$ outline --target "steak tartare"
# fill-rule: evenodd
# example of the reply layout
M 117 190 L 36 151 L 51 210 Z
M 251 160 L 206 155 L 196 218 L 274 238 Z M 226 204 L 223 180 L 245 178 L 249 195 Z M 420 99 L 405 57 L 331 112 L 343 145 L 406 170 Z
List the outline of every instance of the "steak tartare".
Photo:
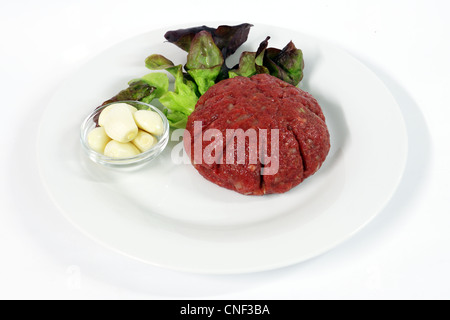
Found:
M 275 77 L 261 73 L 250 78 L 240 77 L 224 80 L 213 86 L 200 98 L 193 113 L 189 116 L 184 143 L 193 165 L 204 178 L 222 187 L 247 195 L 260 195 L 286 192 L 299 184 L 318 170 L 326 158 L 330 148 L 330 139 L 324 116 L 316 99 L 309 94 Z M 251 129 L 259 133 L 264 129 L 268 132 L 265 139 L 263 135 L 257 135 L 258 146 L 266 146 L 257 150 L 257 159 L 253 163 L 250 155 L 254 147 L 249 139 L 245 140 L 245 158 L 238 162 L 238 151 L 233 142 L 231 149 L 227 148 L 231 143 L 227 139 L 227 131 L 239 129 L 246 131 Z M 194 158 L 195 140 L 209 129 L 221 133 L 220 138 L 207 139 L 218 147 L 211 153 L 205 148 L 212 148 L 207 144 L 201 143 L 202 154 L 211 154 L 217 160 L 212 163 Z M 272 163 L 277 163 L 277 171 L 270 174 L 265 173 L 270 164 L 264 162 L 264 157 L 272 159 Z M 274 152 L 274 129 L 277 130 L 276 150 Z M 230 158 L 234 159 L 234 163 L 228 163 Z M 198 123 L 202 124 L 199 132 Z

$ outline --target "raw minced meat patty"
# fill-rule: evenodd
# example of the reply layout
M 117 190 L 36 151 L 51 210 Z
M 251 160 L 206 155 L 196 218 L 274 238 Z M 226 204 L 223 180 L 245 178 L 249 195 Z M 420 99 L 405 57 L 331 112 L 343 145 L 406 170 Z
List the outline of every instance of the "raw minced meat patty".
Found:
M 204 178 L 220 186 L 247 195 L 260 195 L 286 192 L 316 172 L 322 165 L 330 149 L 330 139 L 324 116 L 318 102 L 308 93 L 270 75 L 262 74 L 250 78 L 238 77 L 222 81 L 210 88 L 199 100 L 194 111 L 189 117 L 186 129 L 192 139 L 185 139 L 185 146 L 194 166 Z M 258 145 L 266 143 L 268 149 L 257 148 L 258 155 L 256 163 L 250 156 L 250 142 L 248 138 L 245 143 L 245 158 L 239 164 L 236 147 L 227 150 L 226 132 L 231 129 L 254 130 L 259 133 L 261 129 L 268 129 L 267 140 L 258 136 Z M 194 122 L 201 122 L 202 133 L 209 129 L 216 129 L 222 133 L 223 141 L 210 140 L 219 145 L 220 152 L 205 152 L 214 158 L 223 160 L 212 163 L 194 161 Z M 271 149 L 271 129 L 278 129 L 279 139 L 278 159 L 279 169 L 275 174 L 263 174 L 269 165 L 262 160 L 264 153 L 269 158 L 278 154 Z M 208 141 L 202 142 L 202 152 L 212 143 Z M 227 163 L 227 154 L 230 160 L 234 157 L 234 163 Z

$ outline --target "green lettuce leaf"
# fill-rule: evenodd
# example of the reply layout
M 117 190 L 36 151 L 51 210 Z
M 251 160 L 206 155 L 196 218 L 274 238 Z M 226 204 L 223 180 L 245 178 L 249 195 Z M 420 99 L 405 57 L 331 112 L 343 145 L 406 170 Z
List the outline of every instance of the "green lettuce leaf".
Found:
M 185 67 L 188 73 L 194 80 L 198 86 L 198 90 L 202 96 L 209 88 L 215 84 L 216 79 L 219 74 L 223 64 L 225 63 L 221 52 L 214 42 L 214 41 L 210 33 L 206 31 L 199 31 L 191 42 L 191 46 L 187 58 L 187 63 Z
M 186 79 L 182 71 L 182 64 L 174 67 L 167 69 L 169 72 L 175 76 L 175 82 L 174 91 L 168 91 L 161 96 L 159 100 L 165 107 L 174 112 L 178 112 L 182 113 L 186 115 L 186 117 L 194 111 L 198 98 L 196 91 L 196 85 L 191 81 Z
M 172 128 L 185 128 L 188 117 L 194 109 L 199 95 L 198 88 L 191 76 L 183 72 L 183 68 L 182 65 L 174 66 L 173 62 L 161 55 L 155 54 L 148 57 L 145 62 L 146 63 L 146 67 L 152 70 L 165 70 L 168 72 L 175 78 L 174 91 L 168 91 L 169 82 L 167 77 L 158 76 L 156 78 L 150 74 L 143 78 L 141 78 L 151 84 L 152 83 L 157 87 L 163 89 L 159 92 L 155 92 L 155 98 L 156 96 L 165 108 L 164 112 Z
M 181 129 L 187 128 L 186 127 L 188 117 L 186 114 L 179 112 L 169 112 L 167 108 L 165 114 L 172 128 Z
M 169 87 L 169 80 L 167 74 L 161 73 L 151 73 L 144 76 L 139 80 L 141 80 L 152 86 L 156 88 L 153 93 L 149 96 L 145 97 L 142 101 L 146 103 L 152 102 L 151 101 L 156 98 L 159 98 L 168 91 Z
M 250 77 L 256 74 L 255 53 L 256 52 L 243 52 L 240 58 L 240 60 L 239 65 L 235 66 L 235 68 L 234 69 L 229 71 L 229 78 L 233 78 L 237 76 Z
M 164 70 L 166 69 L 174 66 L 174 63 L 170 60 L 161 55 L 157 54 L 153 54 L 146 58 L 145 63 L 146 67 L 151 70 Z

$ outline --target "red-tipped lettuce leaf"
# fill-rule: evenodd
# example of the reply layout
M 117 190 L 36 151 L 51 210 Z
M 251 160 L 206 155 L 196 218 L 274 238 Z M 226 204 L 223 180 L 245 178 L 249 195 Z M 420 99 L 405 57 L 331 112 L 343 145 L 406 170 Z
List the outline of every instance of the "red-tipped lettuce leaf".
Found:
M 255 55 L 255 64 L 257 74 L 270 73 L 266 66 L 264 66 L 264 59 L 270 37 L 268 36 L 260 45 Z
M 220 50 L 216 45 L 210 33 L 206 31 L 199 31 L 191 42 L 191 47 L 188 54 L 187 63 L 185 67 L 188 73 L 194 80 L 198 86 L 200 94 L 204 94 L 209 88 L 215 84 L 216 79 L 219 74 L 223 64 L 224 64 L 224 59 Z
M 229 77 L 244 76 L 249 77 L 255 74 L 267 73 L 295 86 L 299 84 L 303 77 L 304 64 L 302 51 L 296 48 L 292 41 L 287 44 L 282 50 L 274 48 L 268 48 L 268 42 L 271 37 L 267 37 L 260 45 L 256 53 L 249 52 L 245 52 L 241 55 L 240 64 L 229 71 Z
M 191 43 L 194 38 L 196 34 L 202 31 L 209 31 L 212 35 L 215 29 L 205 26 L 198 26 L 200 27 L 195 27 L 183 29 L 174 30 L 166 32 L 164 36 L 167 41 L 174 44 L 183 50 L 189 52 L 191 45 Z
M 232 70 L 229 71 L 229 78 L 233 78 L 237 76 L 250 77 L 256 74 L 255 53 L 253 52 L 243 52 L 240 58 L 240 60 L 239 64 L 235 66 Z
M 214 41 L 218 47 L 222 52 L 223 56 L 225 59 L 234 54 L 241 45 L 247 41 L 250 29 L 253 25 L 246 23 L 239 25 L 235 26 L 231 26 L 223 25 L 218 27 L 213 33 L 213 37 Z
M 304 62 L 303 58 L 303 54 L 301 50 L 296 48 L 293 42 L 291 40 L 286 47 L 281 50 L 273 48 L 270 48 L 266 50 L 264 58 L 264 64 L 270 72 L 270 74 L 295 86 L 299 84 L 303 77 Z
M 223 56 L 225 59 L 234 53 L 243 43 L 247 41 L 250 29 L 253 25 L 246 23 L 234 26 L 221 25 L 216 29 L 205 26 L 196 27 L 184 29 L 175 30 L 167 32 L 165 35 L 166 40 L 176 45 L 185 51 L 190 51 L 191 43 L 197 33 L 203 31 L 207 31 L 212 35 L 213 39 L 217 46 L 222 52 Z
M 170 60 L 163 56 L 158 54 L 153 54 L 146 58 L 145 63 L 146 67 L 151 70 L 164 70 L 166 69 L 174 66 L 174 63 Z

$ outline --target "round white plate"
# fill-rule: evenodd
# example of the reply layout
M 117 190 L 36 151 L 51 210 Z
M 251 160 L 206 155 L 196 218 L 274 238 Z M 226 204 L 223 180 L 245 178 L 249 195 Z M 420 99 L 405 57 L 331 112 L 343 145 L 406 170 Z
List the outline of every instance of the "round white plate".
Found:
M 253 272 L 277 268 L 301 262 L 319 255 L 341 243 L 357 232 L 375 217 L 390 199 L 399 184 L 406 161 L 407 147 L 406 131 L 400 110 L 390 92 L 372 72 L 347 53 L 303 34 L 278 28 L 257 25 L 251 29 L 249 40 L 238 53 L 244 50 L 255 51 L 260 43 L 267 35 L 271 36 L 270 46 L 282 48 L 290 39 L 303 50 L 306 64 L 305 75 L 300 87 L 314 95 L 322 106 L 331 135 L 331 151 L 321 170 L 299 186 L 285 194 L 260 197 L 244 196 L 221 188 L 203 179 L 191 165 L 172 163 L 171 156 L 172 142 L 159 159 L 136 171 L 124 172 L 102 167 L 93 163 L 83 154 L 79 140 L 79 128 L 82 121 L 94 108 L 124 88 L 129 80 L 148 73 L 144 65 L 145 58 L 152 53 L 162 53 L 177 64 L 186 62 L 186 53 L 169 43 L 165 43 L 163 36 L 166 30 L 153 31 L 123 42 L 109 49 L 88 63 L 65 82 L 54 95 L 43 117 L 38 142 L 38 159 L 43 180 L 53 200 L 71 222 L 90 237 L 123 254 L 154 265 L 191 272 L 220 274 Z M 239 60 L 237 56 L 229 65 Z

